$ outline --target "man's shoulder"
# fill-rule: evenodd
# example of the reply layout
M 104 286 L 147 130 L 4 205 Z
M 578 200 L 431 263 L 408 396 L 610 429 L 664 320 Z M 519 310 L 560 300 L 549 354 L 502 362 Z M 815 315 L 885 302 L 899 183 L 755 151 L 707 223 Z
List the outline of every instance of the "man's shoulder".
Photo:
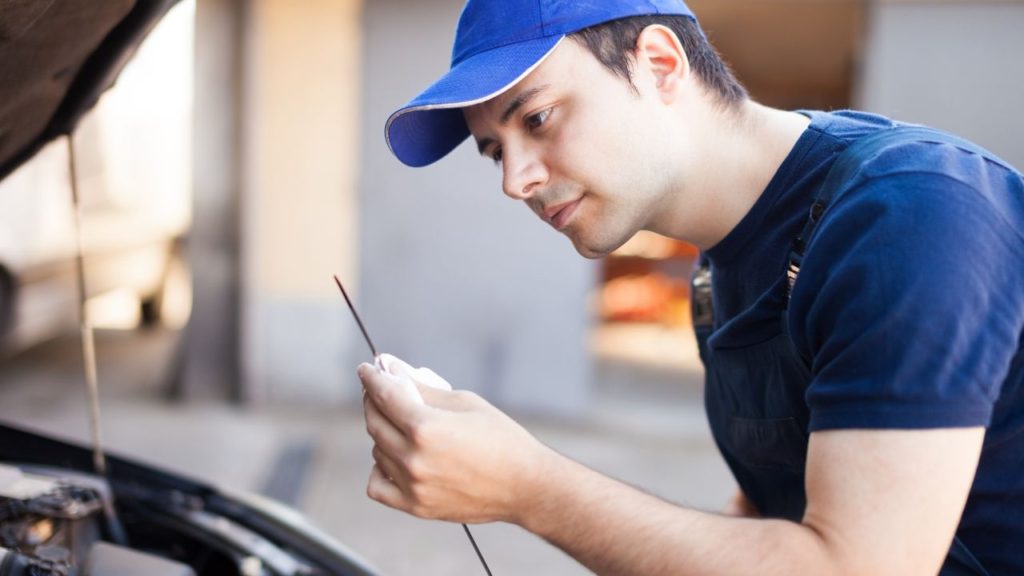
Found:
M 881 130 L 892 128 L 899 124 L 895 121 L 885 116 L 856 110 L 846 110 L 832 111 L 801 110 L 800 113 L 810 118 L 811 122 L 809 129 L 819 132 L 838 142 L 848 144 L 860 138 Z
M 860 206 L 872 211 L 881 204 L 906 206 L 939 203 L 939 208 L 955 211 L 967 205 L 988 213 L 1007 224 L 1024 237 L 1024 178 L 1013 166 L 976 144 L 929 127 L 903 123 L 875 114 L 846 110 L 835 112 L 805 112 L 812 120 L 810 128 L 826 136 L 819 139 L 832 149 L 823 173 L 828 172 L 829 178 L 822 177 L 818 196 L 827 195 L 830 199 L 826 215 Z M 832 172 L 840 172 L 838 180 Z
M 826 136 L 826 141 L 834 150 L 834 159 L 857 142 L 882 132 L 893 133 L 895 128 L 915 128 L 915 135 L 910 138 L 892 138 L 885 146 L 879 147 L 868 157 L 857 158 L 862 168 L 854 174 L 862 176 L 875 177 L 898 173 L 917 172 L 923 174 L 939 175 L 943 174 L 969 182 L 994 175 L 1001 176 L 1020 177 L 1020 171 L 991 152 L 974 143 L 962 139 L 962 146 L 939 138 L 930 138 L 926 135 L 931 132 L 938 136 L 943 132 L 933 128 L 898 121 L 881 115 L 855 110 L 840 110 L 831 112 L 813 111 L 800 111 L 811 119 L 809 129 Z M 979 169 L 987 166 L 992 169 L 987 171 Z

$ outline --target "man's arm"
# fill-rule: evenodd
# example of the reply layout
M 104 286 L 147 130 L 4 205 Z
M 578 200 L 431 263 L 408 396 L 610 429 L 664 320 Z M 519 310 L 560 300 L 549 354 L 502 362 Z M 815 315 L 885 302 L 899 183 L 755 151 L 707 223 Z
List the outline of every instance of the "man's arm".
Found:
M 652 574 L 908 575 L 937 573 L 948 550 L 974 476 L 984 434 L 983 428 L 943 429 L 920 431 L 835 431 L 812 433 L 807 460 L 807 510 L 802 523 L 720 516 L 676 506 L 583 467 L 545 447 L 514 422 L 474 394 L 420 388 L 427 405 L 410 402 L 389 378 L 365 364 L 359 371 L 367 391 L 366 416 L 376 461 L 367 494 L 382 503 L 423 517 L 466 522 L 506 521 L 516 523 L 552 542 L 598 574 Z
M 983 436 L 983 428 L 918 431 L 841 431 L 813 433 L 808 454 L 807 483 L 808 506 L 803 523 L 721 516 L 678 507 L 601 476 L 567 459 L 554 457 L 532 503 L 518 517 L 520 524 L 560 547 L 599 574 L 625 574 L 904 575 L 936 575 L 948 551 L 972 481 Z

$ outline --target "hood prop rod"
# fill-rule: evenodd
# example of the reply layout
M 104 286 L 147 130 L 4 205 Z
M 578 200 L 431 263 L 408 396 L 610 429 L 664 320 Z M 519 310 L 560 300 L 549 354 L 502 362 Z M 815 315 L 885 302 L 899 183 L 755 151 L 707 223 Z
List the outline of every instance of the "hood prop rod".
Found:
M 94 336 L 94 332 L 87 311 L 87 295 L 84 267 L 84 251 L 82 233 L 82 216 L 73 139 L 72 133 L 66 135 L 67 141 L 70 182 L 71 186 L 76 244 L 76 264 L 79 320 L 83 358 L 87 388 L 90 426 L 93 450 L 93 463 L 96 474 L 106 477 L 107 466 L 102 443 L 97 367 Z

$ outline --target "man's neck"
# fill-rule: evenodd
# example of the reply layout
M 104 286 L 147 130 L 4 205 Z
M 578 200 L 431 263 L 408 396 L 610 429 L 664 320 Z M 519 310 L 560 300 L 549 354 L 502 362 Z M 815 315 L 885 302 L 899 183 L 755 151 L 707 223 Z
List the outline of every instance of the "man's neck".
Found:
M 802 115 L 766 107 L 751 101 L 741 104 L 741 109 L 727 112 L 720 109 L 707 109 L 704 114 L 689 117 L 705 118 L 693 130 L 691 161 L 685 168 L 680 187 L 667 194 L 665 203 L 659 207 L 659 215 L 652 223 L 651 229 L 658 233 L 693 243 L 702 249 L 710 248 L 726 237 L 749 212 L 766 188 L 809 124 L 809 119 Z

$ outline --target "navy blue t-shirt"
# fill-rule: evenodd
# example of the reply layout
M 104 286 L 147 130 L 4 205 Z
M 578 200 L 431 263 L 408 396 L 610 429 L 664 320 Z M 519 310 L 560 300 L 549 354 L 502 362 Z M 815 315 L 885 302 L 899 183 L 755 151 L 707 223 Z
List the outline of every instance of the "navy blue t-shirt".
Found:
M 806 251 L 787 314 L 791 342 L 810 367 L 807 387 L 790 392 L 808 413 L 795 440 L 806 442 L 806 433 L 831 429 L 912 429 L 987 426 L 981 461 L 956 535 L 992 574 L 1024 574 L 1024 188 L 1020 175 L 1002 162 L 946 144 L 920 142 L 892 147 L 863 165 L 826 212 Z M 778 292 L 792 243 L 806 222 L 809 208 L 838 154 L 857 138 L 894 124 L 884 117 L 847 111 L 834 113 L 806 112 L 812 121 L 751 211 L 723 241 L 706 252 L 712 264 L 716 346 L 726 349 L 757 339 L 757 333 L 779 309 Z

